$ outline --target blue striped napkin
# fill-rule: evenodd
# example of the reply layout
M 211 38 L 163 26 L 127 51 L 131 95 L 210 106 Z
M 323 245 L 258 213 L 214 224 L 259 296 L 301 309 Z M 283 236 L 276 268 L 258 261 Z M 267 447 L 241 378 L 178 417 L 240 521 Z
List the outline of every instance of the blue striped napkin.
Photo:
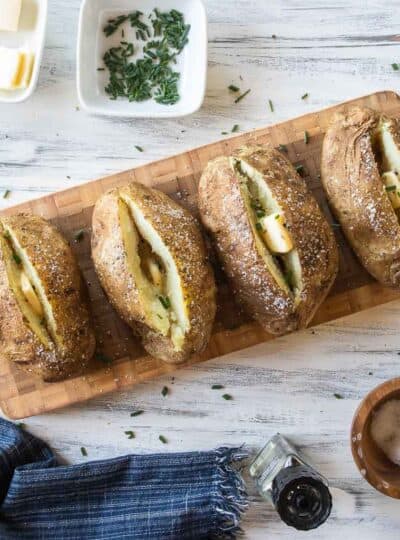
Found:
M 125 540 L 147 539 L 156 540 L 234 538 L 240 533 L 240 517 L 247 505 L 244 484 L 238 472 L 232 465 L 247 456 L 239 448 L 221 448 L 208 452 L 192 452 L 176 454 L 133 455 L 69 466 L 59 466 L 51 449 L 42 441 L 10 422 L 0 418 L 0 540 Z

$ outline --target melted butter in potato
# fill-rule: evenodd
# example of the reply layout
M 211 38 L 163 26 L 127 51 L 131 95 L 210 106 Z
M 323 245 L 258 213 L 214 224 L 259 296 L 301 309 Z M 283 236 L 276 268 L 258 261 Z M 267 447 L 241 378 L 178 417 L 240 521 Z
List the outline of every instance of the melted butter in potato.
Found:
M 242 192 L 256 241 L 257 248 L 263 258 L 268 269 L 280 287 L 289 294 L 294 294 L 295 301 L 299 301 L 299 293 L 302 287 L 301 268 L 299 257 L 289 230 L 286 227 L 284 213 L 264 179 L 263 175 L 256 170 L 243 160 L 234 159 L 231 165 L 242 180 L 241 184 Z
M 190 326 L 180 281 L 179 273 L 173 257 L 157 232 L 151 224 L 144 216 L 138 205 L 128 197 L 123 196 L 120 202 L 120 219 L 130 272 L 134 277 L 141 299 L 141 303 L 146 315 L 146 321 L 149 326 L 164 336 L 170 336 L 176 351 L 181 350 L 184 342 L 184 337 Z

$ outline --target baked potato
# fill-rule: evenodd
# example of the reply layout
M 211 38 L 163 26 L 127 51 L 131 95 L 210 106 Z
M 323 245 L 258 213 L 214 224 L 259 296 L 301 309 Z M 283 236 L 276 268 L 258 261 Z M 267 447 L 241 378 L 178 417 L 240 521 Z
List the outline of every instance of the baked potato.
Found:
M 43 380 L 48 382 L 61 380 L 84 371 L 93 355 L 95 347 L 95 338 L 89 320 L 88 308 L 85 302 L 83 284 L 78 266 L 70 247 L 67 242 L 54 226 L 38 216 L 25 214 L 19 214 L 0 218 L 0 359 L 12 362 L 24 370 L 39 375 Z
M 219 157 L 209 162 L 202 175 L 199 186 L 199 205 L 202 221 L 213 237 L 223 267 L 239 301 L 251 316 L 272 334 L 281 334 L 306 326 L 327 294 L 336 276 L 338 267 L 338 252 L 333 234 L 315 199 L 308 190 L 305 183 L 285 156 L 276 150 L 267 146 L 256 145 L 242 148 L 229 157 Z
M 354 107 L 337 113 L 327 131 L 323 142 L 321 175 L 322 181 L 329 203 L 349 242 L 363 265 L 372 276 L 383 284 L 394 287 L 400 287 L 400 227 L 399 223 L 400 195 L 400 121 L 366 108 Z
M 216 310 L 214 277 L 208 261 L 200 229 L 194 217 L 162 192 L 137 183 L 133 183 L 124 187 L 112 190 L 103 195 L 96 203 L 93 216 L 92 256 L 100 282 L 114 307 L 140 338 L 146 351 L 153 356 L 167 362 L 180 363 L 204 349 L 208 343 Z

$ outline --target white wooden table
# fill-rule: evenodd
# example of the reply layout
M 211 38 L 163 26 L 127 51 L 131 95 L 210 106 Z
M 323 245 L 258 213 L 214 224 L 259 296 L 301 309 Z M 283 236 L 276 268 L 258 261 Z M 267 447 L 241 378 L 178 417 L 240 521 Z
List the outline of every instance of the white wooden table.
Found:
M 0 106 L 0 190 L 12 190 L 9 199 L 0 199 L 2 207 L 137 165 L 218 139 L 237 122 L 242 130 L 250 130 L 381 89 L 399 89 L 400 73 L 392 70 L 391 63 L 400 61 L 400 3 L 396 0 L 330 0 L 206 0 L 209 22 L 209 65 L 207 95 L 203 108 L 192 117 L 161 122 L 91 117 L 79 109 L 75 85 L 75 50 L 79 0 L 52 0 L 50 6 L 47 40 L 38 90 L 26 104 Z M 374 310 L 287 337 L 242 352 L 176 372 L 174 381 L 169 377 L 140 385 L 126 393 L 109 396 L 40 417 L 25 420 L 31 432 L 47 440 L 64 460 L 71 462 L 117 456 L 130 452 L 177 451 L 212 448 L 221 444 L 247 444 L 256 449 L 277 431 L 287 435 L 302 448 L 334 487 L 335 508 L 332 517 L 322 528 L 308 534 L 309 539 L 399 540 L 400 503 L 375 492 L 361 477 L 352 461 L 349 445 L 350 420 L 359 401 L 373 386 L 400 373 L 400 301 Z M 244 521 L 247 539 L 297 538 L 300 534 L 282 524 L 269 506 L 250 489 L 252 505 Z M 227 86 L 232 83 L 252 92 L 235 106 Z M 220 392 L 209 389 L 213 383 L 222 383 L 235 400 L 223 401 Z M 129 441 L 123 431 L 133 428 L 137 438 Z M 139 407 L 146 413 L 133 419 L 129 413 Z M 160 392 L 164 385 L 170 386 L 170 394 L 163 398 Z M 159 433 L 168 437 L 168 445 L 160 444 Z M 81 457 L 80 446 L 87 447 L 88 458 Z M 140 155 L 134 147 L 135 143 L 145 148 Z M 268 98 L 274 103 L 274 112 L 269 111 Z M 333 397 L 338 392 L 344 399 Z

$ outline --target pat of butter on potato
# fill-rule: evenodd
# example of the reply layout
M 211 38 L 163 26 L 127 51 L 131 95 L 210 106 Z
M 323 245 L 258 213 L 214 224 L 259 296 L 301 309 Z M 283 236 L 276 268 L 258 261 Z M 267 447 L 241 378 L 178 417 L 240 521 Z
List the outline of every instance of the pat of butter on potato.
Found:
M 278 213 L 274 213 L 260 219 L 259 224 L 260 222 L 262 228 L 260 232 L 267 246 L 271 252 L 284 254 L 290 252 L 294 246 L 290 235 L 285 226 L 284 217 Z
M 0 31 L 7 31 L 16 32 L 18 29 L 19 22 L 21 10 L 22 0 L 0 0 Z
M 395 210 L 400 208 L 400 181 L 397 175 L 392 171 L 388 171 L 390 172 L 386 172 L 382 175 L 382 179 L 385 185 L 386 191 L 390 199 L 392 206 Z

